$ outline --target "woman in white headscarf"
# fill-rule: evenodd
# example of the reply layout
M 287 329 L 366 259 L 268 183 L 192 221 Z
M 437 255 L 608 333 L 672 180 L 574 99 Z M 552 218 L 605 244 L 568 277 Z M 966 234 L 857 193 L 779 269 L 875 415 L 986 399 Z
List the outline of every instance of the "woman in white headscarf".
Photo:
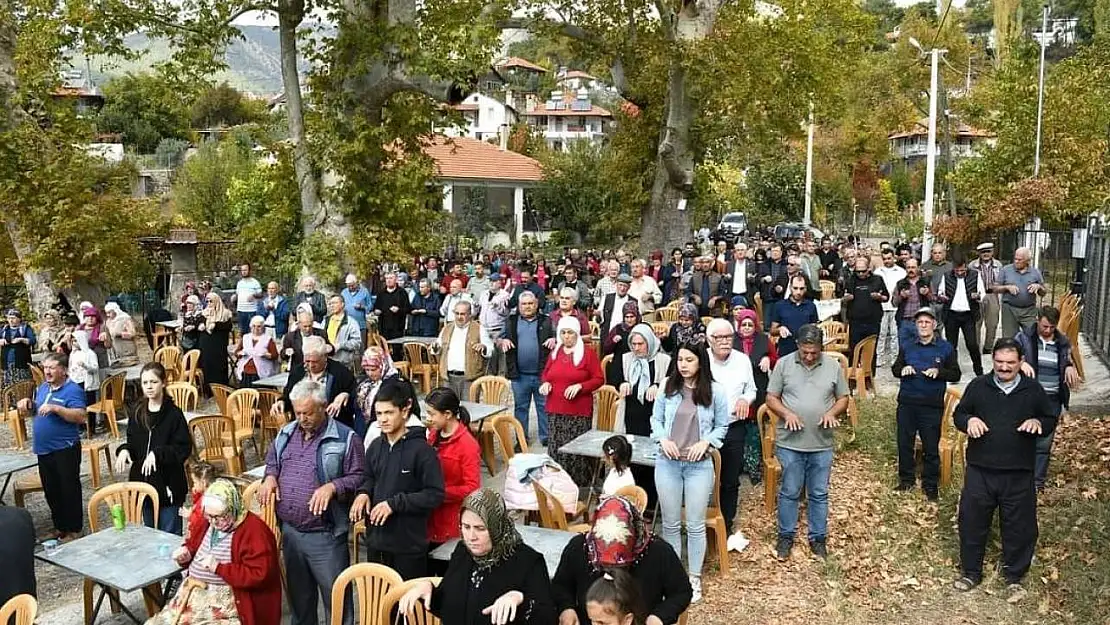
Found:
M 233 350 L 233 354 L 237 357 L 236 368 L 236 373 L 240 380 L 240 387 L 252 387 L 257 380 L 269 377 L 276 373 L 279 354 L 275 339 L 268 334 L 265 329 L 265 319 L 260 315 L 254 315 L 250 321 L 248 334 L 243 335 Z
M 104 308 L 106 319 L 106 326 L 111 336 L 111 354 L 114 365 L 124 367 L 138 364 L 137 344 L 135 340 L 136 330 L 134 322 L 131 316 L 122 310 L 117 302 L 108 302 Z
M 568 316 L 560 319 L 557 328 L 558 344 L 551 352 L 541 376 L 540 394 L 546 396 L 545 406 L 548 417 L 550 429 L 548 452 L 571 476 L 578 485 L 583 486 L 588 484 L 592 475 L 591 464 L 583 457 L 560 453 L 559 448 L 591 429 L 593 413 L 593 392 L 602 386 L 604 379 L 597 354 L 593 349 L 586 349 L 580 333 L 579 319 Z

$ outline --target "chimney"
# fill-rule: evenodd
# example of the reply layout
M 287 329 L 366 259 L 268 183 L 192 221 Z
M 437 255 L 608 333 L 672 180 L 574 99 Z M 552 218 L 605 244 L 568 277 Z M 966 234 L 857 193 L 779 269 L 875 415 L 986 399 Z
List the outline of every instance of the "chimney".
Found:
M 506 151 L 508 148 L 509 128 L 507 124 L 503 124 L 499 127 L 500 151 Z
M 505 99 L 505 105 L 511 108 L 515 108 L 514 95 L 512 89 L 507 89 Z
M 536 109 L 537 103 L 537 99 L 535 94 L 526 94 L 526 111 L 532 111 Z

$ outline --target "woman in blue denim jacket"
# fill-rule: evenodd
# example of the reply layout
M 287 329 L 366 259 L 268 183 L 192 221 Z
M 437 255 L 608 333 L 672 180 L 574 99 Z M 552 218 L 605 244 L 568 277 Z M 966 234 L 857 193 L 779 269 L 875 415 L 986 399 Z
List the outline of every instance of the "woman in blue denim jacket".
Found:
M 652 439 L 658 442 L 661 452 L 656 461 L 655 476 L 663 522 L 662 538 L 682 555 L 681 528 L 683 505 L 686 511 L 688 572 L 695 602 L 701 598 L 700 576 L 706 549 L 705 515 L 714 485 L 715 475 L 710 452 L 721 447 L 729 423 L 728 394 L 722 386 L 712 381 L 708 351 L 703 343 L 681 345 L 677 351 L 675 371 L 667 378 L 663 394 L 655 400 L 651 421 Z

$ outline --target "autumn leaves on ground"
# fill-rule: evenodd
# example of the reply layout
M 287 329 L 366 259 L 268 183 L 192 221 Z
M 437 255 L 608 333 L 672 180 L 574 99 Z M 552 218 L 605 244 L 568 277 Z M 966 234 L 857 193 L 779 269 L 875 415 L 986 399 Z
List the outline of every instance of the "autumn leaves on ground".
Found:
M 1110 439 L 1110 420 L 1072 414 L 1061 425 L 1056 438 L 1049 488 L 1042 496 L 1039 509 L 1040 537 L 1035 563 L 1025 583 L 1029 595 L 1016 604 L 1007 603 L 1001 577 L 990 571 L 981 587 L 967 594 L 951 590 L 958 559 L 956 508 L 963 470 L 958 461 L 951 488 L 942 491 L 940 503 L 929 503 L 918 493 L 895 493 L 894 401 L 890 397 L 863 401 L 861 423 L 855 440 L 845 431 L 839 444 L 830 488 L 829 559 L 824 563 L 811 557 L 803 539 L 797 542 L 790 560 L 781 564 L 773 557 L 774 516 L 762 508 L 762 486 L 743 495 L 740 524 L 751 544 L 742 554 L 731 553 L 727 573 L 718 576 L 716 561 L 707 562 L 704 601 L 690 611 L 690 625 L 797 624 L 996 624 L 1051 623 L 1093 625 L 1110 624 Z M 996 527 L 985 570 L 992 571 L 999 558 L 998 533 Z

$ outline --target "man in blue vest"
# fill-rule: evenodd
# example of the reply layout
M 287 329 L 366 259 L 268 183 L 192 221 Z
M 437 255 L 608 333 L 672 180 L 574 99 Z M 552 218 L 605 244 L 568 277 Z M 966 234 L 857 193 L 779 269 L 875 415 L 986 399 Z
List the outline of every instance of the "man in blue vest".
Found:
M 273 492 L 276 496 L 276 513 L 282 528 L 282 555 L 286 571 L 287 587 L 297 591 L 288 594 L 293 625 L 317 625 L 317 589 L 323 596 L 326 622 L 331 622 L 331 589 L 335 580 L 350 564 L 348 545 L 349 503 L 363 480 L 363 442 L 352 429 L 329 416 L 325 410 L 327 399 L 324 383 L 305 377 L 290 390 L 289 397 L 296 419 L 281 429 L 266 457 L 265 479 L 260 489 L 260 496 L 263 501 Z M 350 625 L 354 623 L 349 594 L 343 605 L 343 624 Z

